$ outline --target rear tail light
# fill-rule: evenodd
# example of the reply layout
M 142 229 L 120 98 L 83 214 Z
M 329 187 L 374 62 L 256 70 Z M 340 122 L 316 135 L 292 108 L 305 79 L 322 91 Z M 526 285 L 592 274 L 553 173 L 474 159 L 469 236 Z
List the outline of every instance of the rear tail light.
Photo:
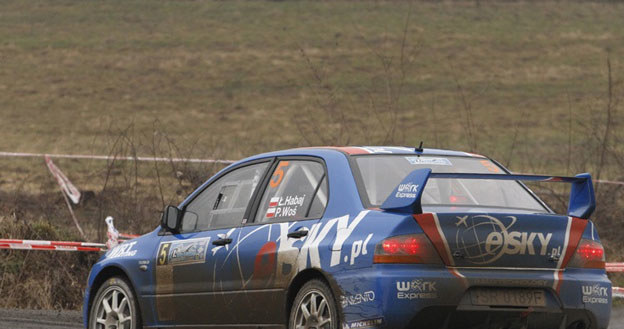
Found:
M 437 252 L 427 237 L 423 234 L 415 234 L 411 235 L 405 235 L 390 237 L 380 242 L 376 247 L 374 257 L 374 263 L 406 263 L 429 264 L 442 264 L 442 261 Z
M 583 268 L 588 268 L 605 269 L 605 258 L 603 246 L 598 242 L 591 240 L 581 239 L 575 252 L 568 266 L 568 267 Z

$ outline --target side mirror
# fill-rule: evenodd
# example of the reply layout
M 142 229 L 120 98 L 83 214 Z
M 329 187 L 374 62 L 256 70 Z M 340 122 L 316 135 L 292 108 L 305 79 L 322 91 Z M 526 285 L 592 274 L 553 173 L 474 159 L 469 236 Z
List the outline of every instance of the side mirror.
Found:
M 173 232 L 177 232 L 179 229 L 181 211 L 175 206 L 169 205 L 165 208 L 161 220 L 161 227 L 168 231 Z

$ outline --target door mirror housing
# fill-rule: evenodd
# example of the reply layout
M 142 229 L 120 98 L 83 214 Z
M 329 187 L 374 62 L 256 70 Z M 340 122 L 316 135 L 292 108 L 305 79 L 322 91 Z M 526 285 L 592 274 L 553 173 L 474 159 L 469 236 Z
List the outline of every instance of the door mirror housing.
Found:
M 166 230 L 172 232 L 178 232 L 179 230 L 181 215 L 182 211 L 175 206 L 169 205 L 165 208 L 161 220 L 161 227 Z

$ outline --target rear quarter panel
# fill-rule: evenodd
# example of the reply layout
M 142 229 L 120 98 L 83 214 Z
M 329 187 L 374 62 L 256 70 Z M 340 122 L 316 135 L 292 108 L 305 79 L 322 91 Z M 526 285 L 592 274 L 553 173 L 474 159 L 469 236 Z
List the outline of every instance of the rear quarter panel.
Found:
M 364 210 L 356 215 L 329 220 L 327 225 L 334 221 L 335 228 L 331 230 L 332 234 L 324 240 L 319 249 L 323 251 L 320 265 L 324 272 L 331 276 L 337 287 L 336 296 L 345 324 L 363 325 L 370 321 L 388 321 L 379 319 L 384 317 L 383 310 L 388 310 L 388 306 L 396 303 L 396 293 L 393 286 L 393 278 L 383 279 L 384 274 L 389 269 L 372 263 L 376 246 L 384 239 L 391 236 L 406 234 L 424 233 L 412 217 L 401 214 L 395 214 L 372 210 Z M 413 276 L 413 267 L 400 266 L 391 271 L 408 271 L 407 276 Z M 434 271 L 433 274 L 439 275 L 440 271 Z M 424 269 L 429 266 L 419 265 Z

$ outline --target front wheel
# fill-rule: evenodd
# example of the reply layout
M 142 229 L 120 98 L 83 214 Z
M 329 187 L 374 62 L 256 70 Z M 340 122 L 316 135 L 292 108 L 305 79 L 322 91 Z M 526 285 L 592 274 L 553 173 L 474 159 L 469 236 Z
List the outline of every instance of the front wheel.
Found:
M 126 280 L 120 277 L 112 277 L 102 284 L 97 293 L 90 311 L 88 329 L 135 329 L 140 328 L 140 317 L 138 313 L 138 305 L 134 294 Z
M 340 328 L 336 303 L 332 293 L 327 284 L 319 280 L 311 280 L 305 284 L 298 292 L 291 308 L 288 329 L 336 329 Z

